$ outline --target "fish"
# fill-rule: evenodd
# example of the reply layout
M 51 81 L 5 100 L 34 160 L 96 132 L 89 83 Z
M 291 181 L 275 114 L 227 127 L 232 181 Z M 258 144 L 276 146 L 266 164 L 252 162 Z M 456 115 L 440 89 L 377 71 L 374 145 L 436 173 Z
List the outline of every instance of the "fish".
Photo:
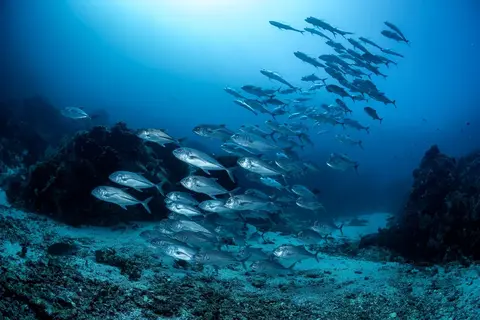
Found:
M 309 210 L 315 211 L 320 209 L 325 210 L 324 206 L 315 198 L 309 197 L 299 197 L 296 201 L 296 205 L 302 208 Z
M 252 247 L 251 245 L 247 245 L 240 248 L 237 254 L 237 257 L 241 260 L 245 260 L 243 261 L 249 260 L 253 261 L 266 260 L 270 260 L 272 256 L 270 255 L 272 254 L 266 253 L 262 248 Z
M 169 199 L 174 202 L 179 202 L 195 206 L 199 204 L 199 203 L 190 193 L 178 191 L 173 191 L 175 192 L 171 192 L 166 195 L 166 199 Z
M 240 134 L 235 134 L 231 136 L 232 141 L 241 146 L 247 148 L 257 150 L 261 152 L 275 151 L 280 149 L 278 146 L 266 139 L 255 135 L 238 133 Z
M 346 40 L 348 41 L 348 42 L 353 45 L 354 48 L 357 48 L 365 53 L 366 53 L 370 52 L 362 45 L 357 41 L 355 39 L 351 38 L 350 38 Z
M 91 119 L 91 118 L 81 107 L 77 107 L 69 106 L 71 107 L 66 107 L 60 110 L 60 113 L 65 117 L 76 120 L 83 119 Z
M 265 209 L 269 204 L 266 200 L 262 199 L 249 195 L 242 194 L 244 195 L 238 195 L 230 197 L 225 203 L 225 207 L 229 208 L 229 209 L 241 211 L 252 210 L 252 211 Z
M 207 195 L 211 197 L 212 199 L 216 199 L 216 196 L 226 194 L 233 194 L 237 189 L 228 191 L 218 183 L 216 179 L 200 176 L 191 175 L 184 178 L 179 183 L 187 189 L 198 193 L 202 193 Z
M 408 45 L 409 43 L 409 41 L 403 38 L 398 34 L 394 32 L 388 30 L 384 30 L 380 32 L 382 33 L 381 34 L 386 37 L 390 39 L 394 40 L 398 42 L 406 42 Z
M 370 128 L 362 125 L 357 121 L 349 118 L 344 118 L 343 121 L 344 125 L 345 125 L 358 130 L 365 130 L 368 134 Z
M 290 274 L 294 273 L 293 269 L 297 262 L 298 261 L 295 262 L 287 268 L 288 267 L 285 267 L 277 261 L 275 260 L 260 260 L 253 262 L 250 266 L 251 271 L 259 274 L 274 275 L 286 274 Z
M 310 258 L 314 258 L 318 263 L 319 261 L 318 255 L 321 251 L 318 251 L 314 254 L 306 250 L 303 245 L 290 245 L 286 244 L 280 246 L 273 250 L 273 255 L 278 258 L 287 259 L 295 259 L 297 262 L 306 259 Z
M 201 169 L 207 174 L 210 175 L 210 171 L 215 171 L 222 170 L 226 171 L 228 175 L 232 182 L 236 182 L 233 175 L 233 168 L 226 168 L 215 159 L 205 153 L 195 149 L 191 148 L 182 147 L 176 149 L 172 152 L 175 157 L 180 160 L 188 164 Z
M 382 49 L 381 51 L 388 54 L 396 56 L 403 58 L 405 57 L 401 54 L 389 49 Z
M 309 56 L 303 52 L 297 51 L 293 53 L 297 58 L 317 68 L 322 67 L 322 68 L 326 66 L 314 58 Z
M 324 84 L 316 84 L 312 85 L 311 87 L 309 87 L 308 91 L 315 91 L 321 89 L 321 88 L 327 86 Z
M 204 215 L 200 210 L 193 206 L 189 204 L 187 204 L 180 202 L 171 202 L 166 205 L 167 209 L 172 210 L 170 211 L 189 217 L 205 216 Z
M 174 232 L 186 231 L 201 232 L 207 234 L 211 234 L 213 235 L 214 233 L 198 223 L 194 221 L 186 220 L 170 220 L 169 223 L 169 229 L 170 229 Z
M 314 74 L 310 74 L 312 75 L 303 76 L 301 79 L 301 81 L 307 82 L 311 82 L 322 81 L 324 84 L 327 79 L 328 78 L 320 78 Z
M 275 72 L 269 70 L 263 69 L 262 70 L 261 68 L 260 73 L 272 80 L 278 81 L 279 82 L 293 89 L 297 89 L 298 91 L 298 88 L 297 88 L 284 79 L 281 75 Z
M 258 115 L 257 111 L 255 111 L 255 109 L 247 103 L 245 101 L 237 99 L 238 100 L 234 100 L 234 104 L 235 103 L 240 106 L 251 112 L 256 115 Z
M 368 39 L 363 37 L 359 37 L 359 40 L 365 43 L 366 44 L 368 44 L 377 48 L 383 51 L 383 48 L 374 42 Z
M 275 21 L 269 21 L 270 24 L 275 27 L 281 30 L 289 30 L 301 33 L 302 34 L 306 31 L 299 30 L 294 28 L 289 25 L 285 24 Z
M 380 123 L 382 123 L 383 118 L 380 118 L 378 115 L 376 110 L 370 107 L 365 107 L 364 110 L 371 118 L 375 120 L 379 120 Z
M 327 85 L 326 87 L 327 91 L 338 95 L 342 97 L 349 97 L 354 101 L 352 96 L 348 93 L 342 88 L 336 85 Z
M 402 38 L 404 42 L 409 43 L 409 42 L 398 27 L 392 23 L 387 21 L 385 21 L 384 24 L 389 27 L 389 28 L 393 30 Z
M 137 135 L 140 139 L 154 143 L 158 144 L 164 148 L 166 144 L 170 144 L 181 145 L 181 142 L 186 139 L 184 138 L 180 139 L 176 139 L 172 137 L 167 133 L 165 129 L 143 129 L 138 131 Z
M 300 231 L 297 235 L 297 239 L 298 239 L 305 244 L 317 244 L 327 239 L 327 237 L 315 231 L 310 229 Z
M 150 197 L 142 201 L 140 201 L 124 191 L 118 188 L 107 186 L 98 186 L 92 190 L 91 194 L 98 199 L 103 201 L 112 203 L 116 204 L 127 211 L 127 206 L 141 204 L 150 215 L 152 213 L 148 205 L 148 204 L 152 199 L 154 197 Z
M 305 186 L 297 184 L 291 187 L 291 190 L 292 192 L 300 197 L 309 198 L 315 198 L 317 197 L 316 193 L 315 193 Z
M 262 176 L 261 178 L 260 176 L 260 182 L 266 186 L 275 188 L 279 190 L 283 190 L 287 188 L 280 182 L 274 178 L 272 177 L 266 177 Z
M 224 214 L 228 214 L 232 213 L 232 210 L 226 207 L 225 206 L 225 201 L 223 200 L 205 200 L 199 204 L 199 208 L 205 211 L 213 213 L 217 213 L 221 215 Z
M 192 261 L 193 261 L 196 254 L 197 254 L 197 250 L 186 245 L 179 245 L 167 244 L 164 246 L 160 247 L 161 251 L 165 254 L 177 260 Z
M 225 124 L 216 125 L 206 124 L 202 124 L 204 125 L 199 125 L 195 127 L 194 127 L 192 131 L 199 136 L 207 138 L 218 139 L 225 142 L 229 140 L 230 138 L 234 133 L 234 132 L 228 129 Z
M 224 267 L 243 263 L 243 261 L 239 260 L 232 254 L 228 252 L 216 250 L 205 250 L 196 254 L 194 258 L 195 262 L 200 264 L 209 265 L 213 266 L 217 272 L 220 267 Z
M 331 153 L 326 163 L 330 168 L 337 170 L 344 171 L 349 168 L 354 168 L 357 173 L 358 173 L 358 166 L 359 166 L 358 162 L 353 160 L 346 155 L 345 154 L 335 153 Z
M 183 230 L 173 234 L 171 237 L 189 245 L 195 248 L 205 248 L 210 249 L 219 248 L 220 244 L 215 235 L 211 234 L 212 233 L 197 232 L 189 230 Z
M 141 175 L 139 174 L 127 171 L 117 171 L 111 174 L 110 174 L 109 178 L 111 181 L 123 186 L 130 187 L 142 193 L 142 189 L 152 188 L 154 187 L 158 190 L 161 195 L 165 196 L 164 192 L 162 188 L 166 180 L 161 181 L 159 184 L 155 184 L 150 181 Z
M 331 41 L 332 39 L 316 29 L 307 27 L 305 27 L 304 30 L 305 31 L 313 35 L 317 35 Z
M 283 172 L 279 171 L 279 170 L 260 159 L 252 157 L 245 157 L 237 160 L 238 165 L 244 169 L 254 173 L 256 173 L 262 176 L 272 176 L 283 175 Z
M 363 145 L 362 140 L 356 140 L 351 137 L 348 135 L 340 134 L 336 134 L 335 136 L 336 140 L 342 143 L 352 145 L 357 145 L 362 149 L 363 149 Z
M 243 100 L 246 98 L 243 96 L 236 90 L 227 86 L 223 89 L 229 94 L 233 96 L 238 99 Z

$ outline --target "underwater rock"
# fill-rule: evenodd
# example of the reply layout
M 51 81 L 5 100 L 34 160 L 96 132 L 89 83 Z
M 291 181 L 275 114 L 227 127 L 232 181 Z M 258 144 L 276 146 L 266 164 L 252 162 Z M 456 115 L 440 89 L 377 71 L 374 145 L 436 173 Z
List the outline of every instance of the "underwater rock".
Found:
M 149 204 L 153 215 L 148 214 L 142 206 L 129 206 L 127 211 L 117 205 L 101 201 L 91 195 L 91 191 L 96 187 L 102 185 L 116 185 L 107 178 L 116 170 L 139 172 L 153 182 L 158 183 L 165 171 L 172 185 L 166 185 L 164 189 L 167 193 L 182 178 L 188 173 L 187 166 L 173 156 L 172 151 L 175 147 L 171 145 L 164 147 L 155 144 L 145 143 L 122 123 L 118 123 L 110 129 L 102 126 L 93 127 L 90 131 L 78 133 L 60 147 L 58 151 L 49 158 L 34 165 L 30 168 L 27 180 L 17 179 L 10 182 L 6 192 L 9 201 L 14 207 L 51 216 L 56 219 L 72 225 L 88 224 L 93 225 L 113 225 L 121 221 L 162 219 L 166 217 L 167 211 L 163 199 L 155 188 L 140 192 L 130 189 L 126 191 L 141 201 L 153 195 L 153 199 Z
M 0 103 L 0 186 L 7 182 L 9 176 L 17 174 L 24 171 L 28 167 L 42 160 L 45 156 L 54 151 L 65 137 L 72 136 L 75 132 L 86 129 L 100 123 L 106 124 L 108 120 L 108 116 L 105 111 L 98 110 L 98 116 L 93 120 L 77 122 L 62 116 L 59 109 L 50 104 L 47 100 L 39 96 L 36 96 L 22 101 L 6 101 Z
M 392 249 L 407 259 L 417 263 L 433 263 L 453 261 L 462 261 L 468 264 L 468 261 L 480 259 L 480 152 L 474 152 L 457 160 L 441 153 L 437 146 L 432 146 L 425 154 L 419 166 L 413 173 L 414 181 L 410 194 L 403 211 L 389 227 L 380 230 L 377 236 L 369 235 L 362 240 L 362 246 L 377 244 Z

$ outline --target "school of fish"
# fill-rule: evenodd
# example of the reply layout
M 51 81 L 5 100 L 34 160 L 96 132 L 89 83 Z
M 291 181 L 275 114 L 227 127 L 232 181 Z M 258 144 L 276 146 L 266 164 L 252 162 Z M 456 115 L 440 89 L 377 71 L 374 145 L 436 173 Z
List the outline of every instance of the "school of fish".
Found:
M 272 275 L 293 273 L 296 263 L 305 259 L 319 260 L 319 253 L 313 246 L 329 240 L 333 231 L 342 231 L 342 226 L 322 218 L 326 210 L 322 204 L 318 190 L 294 182 L 300 176 L 319 171 L 321 164 L 340 171 L 358 168 L 359 163 L 345 154 L 332 152 L 324 164 L 302 161 L 299 153 L 305 148 L 313 148 L 314 144 L 310 136 L 311 129 L 319 127 L 318 135 L 328 133 L 328 126 L 337 126 L 370 132 L 370 128 L 351 117 L 359 110 L 351 104 L 364 104 L 370 100 L 396 106 L 396 101 L 379 90 L 373 81 L 373 77 L 387 77 L 379 67 L 399 64 L 392 58 L 404 58 L 403 54 L 384 47 L 368 39 L 340 29 L 318 18 L 309 17 L 304 20 L 309 25 L 301 30 L 277 21 L 269 21 L 270 25 L 281 30 L 296 32 L 302 35 L 306 33 L 323 40 L 331 50 L 315 57 L 300 51 L 292 52 L 296 58 L 323 73 L 306 75 L 296 81 L 286 79 L 278 72 L 266 69 L 258 70 L 262 75 L 279 84 L 279 88 L 264 88 L 251 84 L 245 84 L 239 89 L 224 87 L 225 92 L 234 98 L 233 103 L 257 116 L 264 114 L 269 116 L 262 125 L 243 125 L 235 131 L 224 124 L 201 124 L 192 129 L 193 133 L 205 139 L 217 140 L 223 151 L 238 158 L 236 167 L 226 168 L 212 155 L 200 150 L 183 146 L 183 141 L 168 134 L 166 130 L 153 128 L 140 130 L 137 135 L 142 140 L 162 146 L 169 144 L 177 146 L 173 153 L 176 158 L 190 166 L 190 174 L 179 181 L 169 181 L 167 171 L 160 167 L 159 182 L 151 182 L 139 173 L 124 171 L 112 172 L 109 179 L 119 187 L 99 186 L 92 191 L 92 195 L 100 200 L 112 203 L 124 209 L 131 205 L 141 205 L 150 213 L 149 203 L 151 197 L 141 200 L 131 195 L 126 187 L 140 192 L 144 189 L 154 188 L 164 197 L 166 206 L 170 211 L 169 218 L 159 222 L 153 230 L 143 231 L 140 235 L 153 248 L 174 259 L 212 266 L 217 271 L 221 268 L 238 265 L 250 271 Z M 232 181 L 236 181 L 236 175 L 241 174 L 247 179 L 262 186 L 261 190 L 236 188 L 230 191 L 209 175 L 210 171 L 224 171 Z M 267 252 L 262 245 L 272 242 L 264 236 L 267 231 L 295 237 L 300 244 L 283 244 Z M 380 33 L 390 41 L 410 43 L 398 27 L 389 22 L 385 22 L 386 29 Z M 77 120 L 90 118 L 82 107 L 68 107 L 61 111 L 64 116 Z M 364 148 L 362 141 L 347 134 L 338 134 L 334 137 L 340 143 Z M 313 96 L 323 89 L 334 103 L 313 105 Z M 362 109 L 369 117 L 381 123 L 383 119 L 373 107 L 366 106 Z M 165 194 L 163 187 L 167 183 L 184 189 Z M 197 201 L 196 194 L 207 195 L 211 200 Z M 302 88 L 295 83 L 310 83 L 309 88 Z

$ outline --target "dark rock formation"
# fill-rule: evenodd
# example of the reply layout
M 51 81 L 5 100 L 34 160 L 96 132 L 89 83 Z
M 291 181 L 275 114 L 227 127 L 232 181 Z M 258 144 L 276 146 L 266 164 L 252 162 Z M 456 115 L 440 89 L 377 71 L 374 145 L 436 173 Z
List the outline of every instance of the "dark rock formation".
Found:
M 164 218 L 166 212 L 163 199 L 155 188 L 149 189 L 140 193 L 129 189 L 128 192 L 140 200 L 154 195 L 153 199 L 149 204 L 154 215 L 149 215 L 142 206 L 130 206 L 127 211 L 114 204 L 107 203 L 94 198 L 90 192 L 99 185 L 115 185 L 107 179 L 112 172 L 119 170 L 125 170 L 135 172 L 142 172 L 144 176 L 154 182 L 159 180 L 158 176 L 163 171 L 167 172 L 169 180 L 176 182 L 186 174 L 188 168 L 172 155 L 173 146 L 162 147 L 154 144 L 147 145 L 123 124 L 119 123 L 110 129 L 101 126 L 95 127 L 90 131 L 77 134 L 74 138 L 67 142 L 50 158 L 31 167 L 29 175 L 25 182 L 20 180 L 10 183 L 7 193 L 10 202 L 16 207 L 27 210 L 48 215 L 70 224 L 76 225 L 80 224 L 111 225 L 120 221 Z
M 406 258 L 416 262 L 444 262 L 456 260 L 480 260 L 480 152 L 475 152 L 457 160 L 441 153 L 437 146 L 432 146 L 426 153 L 418 169 L 413 172 L 414 180 L 411 192 L 402 214 L 387 228 L 379 231 L 376 237 L 370 235 L 360 246 L 367 246 L 374 243 L 393 249 Z

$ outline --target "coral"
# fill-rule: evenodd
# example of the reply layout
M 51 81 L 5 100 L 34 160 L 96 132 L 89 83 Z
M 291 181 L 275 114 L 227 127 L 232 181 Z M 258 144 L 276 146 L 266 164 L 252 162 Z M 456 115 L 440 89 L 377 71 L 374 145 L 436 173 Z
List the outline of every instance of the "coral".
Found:
M 432 146 L 425 154 L 418 168 L 413 172 L 414 182 L 408 199 L 402 212 L 391 226 L 381 230 L 375 235 L 370 235 L 362 240 L 360 247 L 376 244 L 393 249 L 404 257 L 415 262 L 431 263 L 458 260 L 468 263 L 473 260 L 480 260 L 480 152 L 475 152 L 457 160 L 441 153 L 437 146 Z

